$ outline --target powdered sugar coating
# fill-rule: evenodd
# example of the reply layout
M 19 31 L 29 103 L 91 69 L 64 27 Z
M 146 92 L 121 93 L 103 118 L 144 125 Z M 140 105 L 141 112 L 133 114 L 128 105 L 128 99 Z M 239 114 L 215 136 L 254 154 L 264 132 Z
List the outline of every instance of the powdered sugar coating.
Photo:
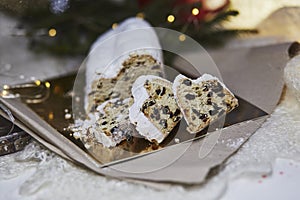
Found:
M 178 122 L 181 118 L 180 111 L 173 97 L 169 98 L 169 96 L 164 101 L 162 97 L 169 95 L 168 90 L 172 92 L 171 87 L 172 86 L 171 82 L 159 77 L 151 75 L 146 76 L 141 76 L 137 79 L 133 85 L 132 89 L 132 93 L 134 98 L 134 104 L 130 107 L 129 112 L 129 117 L 131 122 L 136 125 L 136 128 L 139 133 L 148 140 L 156 142 L 160 144 L 163 140 L 170 132 Z M 151 100 L 153 98 L 147 90 L 147 85 L 151 83 L 159 84 L 159 88 L 165 88 L 164 95 L 160 89 L 156 90 L 162 96 L 157 95 L 161 98 L 155 98 Z M 162 113 L 160 107 L 167 107 L 168 113 Z M 148 107 L 145 107 L 145 104 L 149 105 L 149 111 L 147 114 L 145 111 Z M 175 116 L 173 113 L 177 109 L 179 113 Z M 153 101 L 153 104 L 150 105 L 148 103 Z M 172 120 L 176 117 L 176 122 Z M 156 109 L 156 117 L 154 114 Z M 172 113 L 172 116 L 168 115 Z
M 203 75 L 196 79 L 197 80 L 193 80 L 191 81 L 197 84 L 204 81 L 215 80 L 216 80 L 221 84 L 223 88 L 227 89 L 230 94 L 233 95 L 233 94 L 227 87 L 227 86 L 216 77 L 209 74 L 203 74 Z M 180 84 L 179 80 L 182 79 L 187 79 L 189 78 L 181 74 L 179 74 L 175 79 L 173 85 L 173 91 L 175 95 L 176 98 L 176 94 L 177 90 L 176 89 Z
M 144 84 L 146 80 L 152 80 L 157 78 L 159 77 L 148 75 L 150 76 L 142 76 L 138 78 L 135 82 L 132 87 L 132 94 L 134 98 L 134 104 L 130 107 L 129 112 L 129 118 L 131 122 L 132 123 L 136 125 L 136 130 L 141 134 L 148 139 L 152 140 L 152 138 L 156 138 L 157 141 L 160 142 L 164 139 L 163 134 L 150 122 L 140 110 L 144 102 L 149 96 L 145 88 L 144 89 Z
M 87 111 L 88 105 L 88 95 L 92 90 L 93 81 L 98 80 L 102 78 L 112 78 L 116 77 L 122 68 L 122 63 L 126 60 L 130 58 L 130 55 L 137 54 L 142 55 L 150 55 L 156 60 L 161 63 L 163 62 L 161 49 L 158 38 L 155 32 L 151 27 L 149 23 L 144 20 L 136 18 L 129 18 L 123 22 L 116 28 L 110 30 L 99 37 L 96 42 L 92 46 L 88 58 L 86 62 L 86 84 L 85 107 Z

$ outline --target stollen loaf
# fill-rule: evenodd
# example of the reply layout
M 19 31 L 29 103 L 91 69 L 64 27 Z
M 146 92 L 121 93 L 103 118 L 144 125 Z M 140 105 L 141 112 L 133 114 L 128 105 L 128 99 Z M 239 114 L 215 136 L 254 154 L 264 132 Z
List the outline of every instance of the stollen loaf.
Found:
M 162 53 L 158 38 L 153 28 L 144 20 L 136 18 L 130 18 L 121 23 L 118 27 L 107 32 L 98 39 L 92 47 L 86 62 L 86 83 L 85 106 L 86 113 L 94 112 L 96 108 L 104 102 L 111 99 L 118 98 L 124 99 L 131 97 L 131 88 L 134 81 L 141 75 L 152 75 L 163 76 Z

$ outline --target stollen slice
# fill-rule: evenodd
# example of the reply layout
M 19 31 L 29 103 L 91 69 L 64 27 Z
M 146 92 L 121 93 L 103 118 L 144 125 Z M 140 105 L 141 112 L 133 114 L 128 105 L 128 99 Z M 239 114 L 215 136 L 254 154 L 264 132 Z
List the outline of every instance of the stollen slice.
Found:
M 196 133 L 200 131 L 209 125 L 209 124 L 227 113 L 228 113 L 238 106 L 238 101 L 235 97 L 223 83 L 219 79 L 208 74 L 205 74 L 195 80 L 193 80 L 180 74 L 175 78 L 173 86 L 173 90 L 175 97 L 177 103 L 188 125 L 187 130 L 191 133 Z
M 172 89 L 172 83 L 165 79 L 156 76 L 150 75 L 145 76 L 141 76 L 137 79 L 133 85 L 132 89 L 132 93 L 134 100 L 133 104 L 129 110 L 129 117 L 132 124 L 136 125 L 136 129 L 140 135 L 144 137 L 151 142 L 160 143 L 166 138 L 176 125 L 180 121 L 182 116 L 175 100 L 174 95 Z
M 101 143 L 105 147 L 114 147 L 120 143 L 124 140 L 131 137 L 133 127 L 130 123 L 129 118 L 129 108 L 133 102 L 133 98 L 128 98 L 123 100 L 119 98 L 107 101 L 99 106 L 98 105 L 97 112 L 89 114 L 89 119 L 85 120 L 82 127 L 86 127 L 81 132 L 82 137 L 81 138 L 86 145 L 93 142 Z

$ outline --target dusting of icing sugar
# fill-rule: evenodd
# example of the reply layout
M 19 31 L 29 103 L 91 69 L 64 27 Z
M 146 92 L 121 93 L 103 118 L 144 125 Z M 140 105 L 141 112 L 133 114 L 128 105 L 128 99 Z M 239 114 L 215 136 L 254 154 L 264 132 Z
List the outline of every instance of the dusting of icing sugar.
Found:
M 225 84 L 216 77 L 213 76 L 209 74 L 203 74 L 203 75 L 193 80 L 192 78 L 191 80 L 193 83 L 198 84 L 204 81 L 216 80 L 217 81 L 221 84 L 223 88 L 227 89 L 230 94 L 234 96 L 234 94 L 229 90 Z M 173 87 L 173 91 L 175 95 L 176 96 L 177 96 L 176 92 L 178 87 L 179 87 L 180 83 L 180 80 L 183 79 L 191 79 L 181 74 L 177 76 L 174 81 Z
M 223 139 L 217 141 L 217 144 L 221 143 L 222 144 L 226 145 L 228 147 L 233 149 L 237 149 L 240 146 L 245 142 L 245 138 L 241 138 L 243 137 L 239 138 L 235 138 Z
M 165 82 L 168 81 L 164 79 L 156 76 L 150 75 L 146 75 L 148 76 L 140 76 L 135 82 L 132 87 L 132 94 L 134 98 L 134 102 L 132 106 L 129 109 L 129 118 L 131 122 L 132 123 L 136 125 L 136 130 L 142 135 L 151 141 L 154 138 L 156 138 L 156 141 L 160 143 L 164 138 L 165 137 L 163 133 L 152 123 L 149 120 L 144 114 L 141 110 L 142 107 L 144 102 L 149 98 L 149 94 L 144 86 L 144 84 L 147 80 L 152 81 L 157 79 Z
M 85 62 L 86 70 L 86 94 L 90 93 L 92 89 L 92 82 L 101 78 L 112 78 L 116 77 L 122 68 L 122 64 L 125 60 L 129 59 L 131 54 L 145 54 L 150 55 L 160 63 L 163 61 L 161 47 L 157 36 L 154 30 L 149 23 L 144 20 L 136 18 L 130 18 L 120 23 L 116 29 L 109 30 L 104 34 L 100 36 L 97 40 L 92 46 L 89 53 L 88 57 Z M 88 97 L 85 94 L 85 108 L 87 108 Z
M 245 142 L 245 139 L 243 138 L 237 138 L 233 139 L 229 139 L 225 142 L 226 146 L 231 148 L 236 149 L 240 146 Z

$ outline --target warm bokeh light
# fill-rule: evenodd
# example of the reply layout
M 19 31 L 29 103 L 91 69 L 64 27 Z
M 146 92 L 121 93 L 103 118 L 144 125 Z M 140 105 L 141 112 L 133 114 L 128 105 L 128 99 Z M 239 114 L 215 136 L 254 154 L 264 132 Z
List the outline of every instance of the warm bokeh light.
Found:
M 45 82 L 45 84 L 46 88 L 50 88 L 51 84 L 49 82 Z
M 10 93 L 8 91 L 4 90 L 2 91 L 2 95 L 0 96 L 4 97 L 8 95 Z
M 145 16 L 144 13 L 140 12 L 141 13 L 137 13 L 136 17 L 139 18 L 144 19 Z
M 48 33 L 50 37 L 55 37 L 57 33 L 56 30 L 57 29 L 51 28 Z
M 171 23 L 175 21 L 175 16 L 174 15 L 170 15 L 167 17 L 167 21 Z
M 196 16 L 197 15 L 199 14 L 199 9 L 197 8 L 193 8 L 192 10 L 192 14 Z
M 180 42 L 181 41 L 185 41 L 186 37 L 184 34 L 181 34 L 179 37 Z
M 54 118 L 54 113 L 52 112 L 51 111 L 48 115 L 48 119 L 51 120 L 55 119 Z
M 227 28 L 240 28 L 238 29 L 245 28 L 254 28 L 265 19 L 272 13 L 281 8 L 286 7 L 293 7 L 300 6 L 300 1 L 298 0 L 252 0 L 248 1 L 242 0 L 231 0 L 230 3 L 231 1 L 230 7 L 234 9 L 239 11 L 240 14 L 236 17 L 231 18 L 229 22 L 223 24 Z M 292 16 L 292 14 L 291 14 L 286 11 L 286 16 Z M 259 13 L 257 9 L 257 8 L 259 8 Z
M 112 25 L 112 29 L 113 29 L 117 28 L 118 24 L 117 23 L 113 23 Z
M 36 80 L 35 83 L 38 87 L 39 86 L 41 85 L 41 81 L 40 80 Z

